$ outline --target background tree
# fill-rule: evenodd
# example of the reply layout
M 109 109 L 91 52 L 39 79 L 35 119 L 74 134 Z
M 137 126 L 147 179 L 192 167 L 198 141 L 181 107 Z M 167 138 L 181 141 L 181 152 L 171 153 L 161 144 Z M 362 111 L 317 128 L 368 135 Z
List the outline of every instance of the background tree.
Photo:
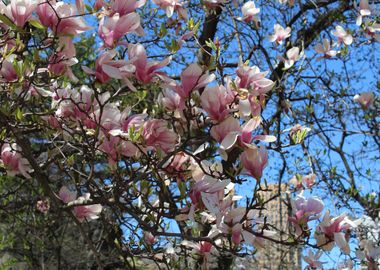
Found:
M 120 0 L 88 2 L 13 0 L 0 2 L 1 51 L 0 134 L 2 168 L 1 179 L 2 250 L 33 269 L 135 269 L 149 262 L 159 268 L 178 269 L 228 269 L 237 265 L 237 257 L 252 258 L 260 247 L 274 244 L 328 252 L 338 249 L 328 266 L 339 267 L 340 262 L 353 265 L 363 263 L 376 270 L 380 253 L 377 219 L 379 215 L 379 87 L 378 56 L 380 28 L 377 16 L 379 1 L 279 1 L 275 0 L 249 2 L 210 0 L 185 2 L 160 0 L 148 1 Z M 287 228 L 278 227 L 265 212 L 271 201 L 291 197 L 287 203 L 291 213 Z M 321 267 L 318 256 L 309 255 L 305 261 L 311 269 Z M 273 192 L 269 183 L 276 183 L 279 191 Z M 267 199 L 265 193 L 275 194 Z

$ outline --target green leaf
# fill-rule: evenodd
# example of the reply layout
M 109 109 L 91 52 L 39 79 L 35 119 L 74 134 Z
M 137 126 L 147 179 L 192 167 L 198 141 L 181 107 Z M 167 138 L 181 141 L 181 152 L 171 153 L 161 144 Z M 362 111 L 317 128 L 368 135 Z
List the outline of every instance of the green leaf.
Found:
M 3 14 L 0 14 L 0 21 L 1 21 L 8 26 L 13 29 L 16 29 L 17 27 L 8 17 Z
M 29 24 L 38 29 L 46 29 L 46 27 L 42 25 L 39 21 L 35 20 L 31 20 L 30 19 Z
M 19 122 L 20 121 L 23 119 L 23 113 L 21 109 L 19 108 L 17 108 L 16 111 L 16 118 Z

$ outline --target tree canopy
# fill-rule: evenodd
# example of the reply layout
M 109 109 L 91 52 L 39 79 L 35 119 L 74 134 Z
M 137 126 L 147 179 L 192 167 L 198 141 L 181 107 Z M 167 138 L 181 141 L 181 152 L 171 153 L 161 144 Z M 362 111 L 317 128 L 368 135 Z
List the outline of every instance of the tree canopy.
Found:
M 2 268 L 51 269 L 250 269 L 259 260 L 259 254 L 273 246 L 302 251 L 304 269 L 353 269 L 362 265 L 378 270 L 380 257 L 380 101 L 379 44 L 380 40 L 379 1 L 317 0 L 214 0 L 192 1 L 170 0 L 81 0 L 71 1 L 41 0 L 2 0 L 0 4 L 0 252 Z M 271 208 L 275 201 L 284 206 L 284 213 L 276 213 L 286 221 L 277 222 Z M 278 264 L 281 269 L 293 269 L 300 262 L 284 262 Z

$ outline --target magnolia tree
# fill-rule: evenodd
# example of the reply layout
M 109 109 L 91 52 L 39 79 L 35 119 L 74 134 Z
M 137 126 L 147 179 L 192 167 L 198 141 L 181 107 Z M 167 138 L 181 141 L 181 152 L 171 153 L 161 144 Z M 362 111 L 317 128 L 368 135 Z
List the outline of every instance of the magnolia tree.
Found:
M 161 269 L 244 269 L 244 262 L 273 245 L 303 249 L 303 267 L 307 269 L 352 269 L 360 264 L 377 270 L 380 255 L 379 238 L 379 159 L 380 147 L 379 58 L 380 26 L 378 12 L 380 1 L 316 0 L 258 0 L 254 1 L 222 0 L 185 1 L 175 0 L 98 0 L 94 1 L 6 0 L 0 2 L 0 125 L 1 170 L 0 174 L 2 251 L 12 255 L 7 265 L 22 261 L 30 268 L 85 269 L 147 269 L 149 264 Z M 269 203 L 279 198 L 289 209 L 286 231 L 264 213 Z M 271 194 L 269 200 L 262 194 L 266 192 Z

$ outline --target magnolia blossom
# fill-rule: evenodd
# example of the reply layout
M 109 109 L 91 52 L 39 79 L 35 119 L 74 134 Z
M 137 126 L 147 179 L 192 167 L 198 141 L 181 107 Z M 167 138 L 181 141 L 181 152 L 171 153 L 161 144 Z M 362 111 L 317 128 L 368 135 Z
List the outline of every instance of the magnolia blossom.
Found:
M 62 2 L 57 2 L 54 0 L 48 2 L 44 2 L 38 5 L 37 10 L 37 14 L 41 23 L 45 26 L 50 28 L 58 34 L 67 35 L 76 35 L 90 29 L 85 23 L 81 17 L 76 16 L 76 9 L 70 4 Z
M 272 42 L 277 42 L 277 44 L 282 44 L 285 39 L 291 36 L 291 29 L 290 27 L 286 27 L 285 29 L 280 25 L 279 24 L 275 24 L 274 27 L 275 34 L 269 36 L 269 41 Z
M 292 67 L 296 61 L 297 61 L 302 57 L 303 53 L 302 51 L 300 54 L 300 49 L 297 47 L 293 47 L 286 52 L 286 58 L 285 58 L 281 56 L 278 57 L 280 60 L 284 62 L 284 69 L 286 70 Z
M 311 188 L 315 183 L 316 179 L 316 175 L 312 173 L 302 177 L 302 181 L 306 188 Z
M 134 65 L 136 69 L 135 74 L 136 79 L 137 79 L 143 83 L 148 83 L 152 81 L 155 76 L 160 75 L 162 76 L 164 73 L 156 71 L 159 69 L 169 64 L 171 57 L 169 57 L 162 61 L 161 62 L 157 61 L 148 62 L 146 51 L 144 47 L 140 44 L 130 44 L 128 47 L 129 62 Z
M 167 153 L 173 150 L 175 146 L 177 140 L 177 136 L 174 131 L 168 128 L 168 123 L 164 120 L 157 119 L 147 120 L 144 124 L 142 135 L 147 146 L 153 147 L 157 150 L 159 149 Z
M 377 41 L 378 42 L 380 42 L 380 24 L 378 23 L 374 23 L 372 24 L 366 23 L 364 29 L 366 36 L 369 39 L 373 39 Z
M 267 166 L 268 162 L 268 155 L 267 150 L 265 146 L 261 145 L 260 148 L 249 148 L 247 149 L 241 154 L 240 159 L 244 168 L 245 172 L 249 175 L 254 177 L 255 178 L 259 181 L 261 179 L 264 168 Z
M 256 148 L 256 145 L 252 144 L 253 141 L 258 140 L 268 142 L 272 142 L 276 141 L 276 137 L 269 135 L 258 135 L 252 136 L 252 132 L 260 125 L 261 121 L 261 117 L 254 117 L 245 123 L 242 127 L 237 130 L 232 131 L 227 134 L 224 138 L 221 143 L 221 150 L 228 150 L 232 148 L 237 141 L 243 148 Z
M 153 245 L 157 240 L 151 232 L 144 232 L 144 242 L 149 245 Z
M 7 7 L 6 11 L 6 15 L 18 26 L 22 28 L 25 24 L 31 17 L 37 6 L 38 2 L 37 0 L 11 0 L 9 5 Z
M 66 186 L 62 186 L 60 190 L 58 195 L 61 200 L 66 204 L 71 205 L 75 205 L 72 211 L 76 218 L 81 222 L 85 220 L 91 220 L 99 218 L 99 214 L 100 214 L 102 210 L 102 206 L 99 204 L 87 204 L 90 200 L 90 193 L 86 193 L 82 196 L 81 196 L 76 199 L 78 192 L 69 190 Z
M 372 105 L 376 99 L 376 98 L 373 92 L 364 92 L 360 94 L 356 94 L 354 97 L 354 101 L 359 103 L 362 107 L 363 109 L 367 109 L 372 106 Z
M 322 201 L 317 197 L 311 197 L 307 199 L 300 195 L 296 198 L 291 201 L 292 206 L 293 214 L 288 220 L 294 225 L 296 230 L 296 233 L 299 237 L 304 232 L 308 230 L 308 222 L 319 218 L 319 214 L 323 211 L 324 205 Z
M 21 148 L 16 144 L 14 143 L 12 144 L 4 143 L 1 149 L 1 161 L 7 171 L 8 175 L 13 176 L 20 174 L 24 176 L 26 178 L 30 178 L 29 172 L 31 171 L 31 167 L 27 159 L 23 158 L 20 152 L 21 152 Z
M 234 83 L 241 89 L 238 90 L 242 91 L 246 90 L 246 95 L 251 94 L 255 96 L 264 95 L 272 89 L 275 83 L 269 79 L 265 78 L 269 71 L 261 72 L 260 73 L 260 69 L 256 66 L 250 67 L 243 64 L 238 67 L 236 71 L 238 77 Z
M 140 23 L 140 16 L 136 13 L 130 13 L 126 15 L 121 16 L 117 13 L 110 17 L 106 21 L 106 17 L 103 17 L 99 23 L 98 33 L 100 37 L 104 42 L 107 47 L 114 47 L 118 42 L 121 37 L 129 33 L 133 32 L 142 35 L 142 29 Z
M 113 60 L 117 53 L 115 50 L 109 50 L 104 53 L 96 60 L 95 67 L 95 71 L 92 70 L 85 66 L 82 66 L 83 71 L 88 74 L 95 75 L 98 80 L 102 83 L 105 83 L 111 79 L 109 78 L 121 79 L 125 77 L 131 76 L 136 69 L 135 66 L 124 60 Z
M 315 51 L 318 53 L 323 54 L 323 57 L 318 58 L 318 60 L 321 60 L 323 58 L 328 59 L 332 58 L 336 56 L 338 52 L 334 50 L 332 50 L 330 40 L 326 39 L 323 39 L 323 43 L 318 43 L 315 47 Z
M 363 19 L 364 16 L 368 16 L 372 14 L 372 9 L 369 4 L 368 0 L 360 0 L 359 8 L 359 14 L 356 21 L 356 23 L 359 27 L 362 23 Z
M 343 43 L 348 46 L 349 45 L 351 45 L 353 41 L 353 39 L 352 35 L 347 32 L 344 28 L 338 25 L 335 28 L 334 32 L 333 30 L 332 33 L 333 35 L 338 38 L 338 45 L 342 44 Z
M 134 0 L 114 0 L 112 3 L 111 7 L 110 5 L 110 14 L 111 16 L 117 13 L 121 16 L 134 12 L 135 12 L 136 9 L 141 7 L 146 4 L 146 0 L 142 0 L 138 1 Z
M 257 24 L 258 24 L 259 20 L 257 17 L 257 13 L 258 15 L 260 11 L 260 8 L 256 8 L 254 1 L 247 1 L 242 7 L 242 12 L 243 16 L 236 19 L 241 20 L 247 22 L 247 23 L 253 21 Z
M 346 233 L 348 229 L 357 227 L 357 224 L 346 217 L 346 214 L 343 214 L 334 218 L 330 216 L 330 212 L 328 210 L 323 218 L 322 222 L 318 225 L 315 234 L 315 238 L 317 241 L 317 245 L 321 247 L 324 250 L 330 251 L 333 247 L 335 242 L 342 252 L 348 255 L 350 251 L 350 247 L 348 243 L 349 234 Z
M 208 71 L 204 72 L 203 71 L 201 67 L 196 63 L 192 63 L 194 64 L 190 64 L 187 68 L 182 71 L 181 76 L 181 85 L 177 86 L 176 90 L 179 95 L 184 98 L 188 98 L 191 92 L 203 87 L 214 80 L 215 79 L 215 75 L 213 74 L 209 75 Z
M 166 89 L 163 89 L 158 98 L 159 101 L 166 110 L 170 111 L 175 112 L 175 117 L 179 118 L 181 117 L 180 113 L 182 112 L 185 107 L 185 102 L 184 100 L 178 93 L 173 90 L 169 88 L 164 88 Z
M 231 116 L 230 116 L 220 123 L 212 127 L 210 133 L 213 139 L 214 138 L 217 142 L 221 143 L 228 134 L 232 132 L 236 132 L 240 131 L 240 125 L 239 121 L 235 118 Z
M 229 114 L 230 110 L 228 106 L 232 104 L 235 99 L 233 92 L 223 86 L 215 86 L 213 87 L 206 87 L 203 92 L 201 96 L 201 103 L 202 107 L 207 113 L 210 118 L 216 122 L 224 120 Z
M 16 59 L 16 55 L 12 54 L 2 61 L 1 65 L 0 74 L 3 80 L 4 80 L 7 82 L 11 82 L 16 81 L 18 80 L 18 76 L 14 67 L 13 63 L 14 63 Z
M 173 15 L 174 11 L 177 11 L 180 16 L 184 19 L 186 20 L 187 18 L 187 13 L 185 8 L 183 8 L 183 2 L 182 4 L 180 0 L 153 0 L 153 2 L 161 8 L 165 10 L 166 12 L 167 17 L 171 18 Z
M 326 263 L 324 262 L 319 261 L 320 256 L 321 258 L 322 252 L 320 249 L 317 253 L 313 253 L 310 249 L 307 256 L 303 256 L 304 261 L 307 263 L 309 268 L 312 269 L 323 269 L 323 265 L 322 264 Z

